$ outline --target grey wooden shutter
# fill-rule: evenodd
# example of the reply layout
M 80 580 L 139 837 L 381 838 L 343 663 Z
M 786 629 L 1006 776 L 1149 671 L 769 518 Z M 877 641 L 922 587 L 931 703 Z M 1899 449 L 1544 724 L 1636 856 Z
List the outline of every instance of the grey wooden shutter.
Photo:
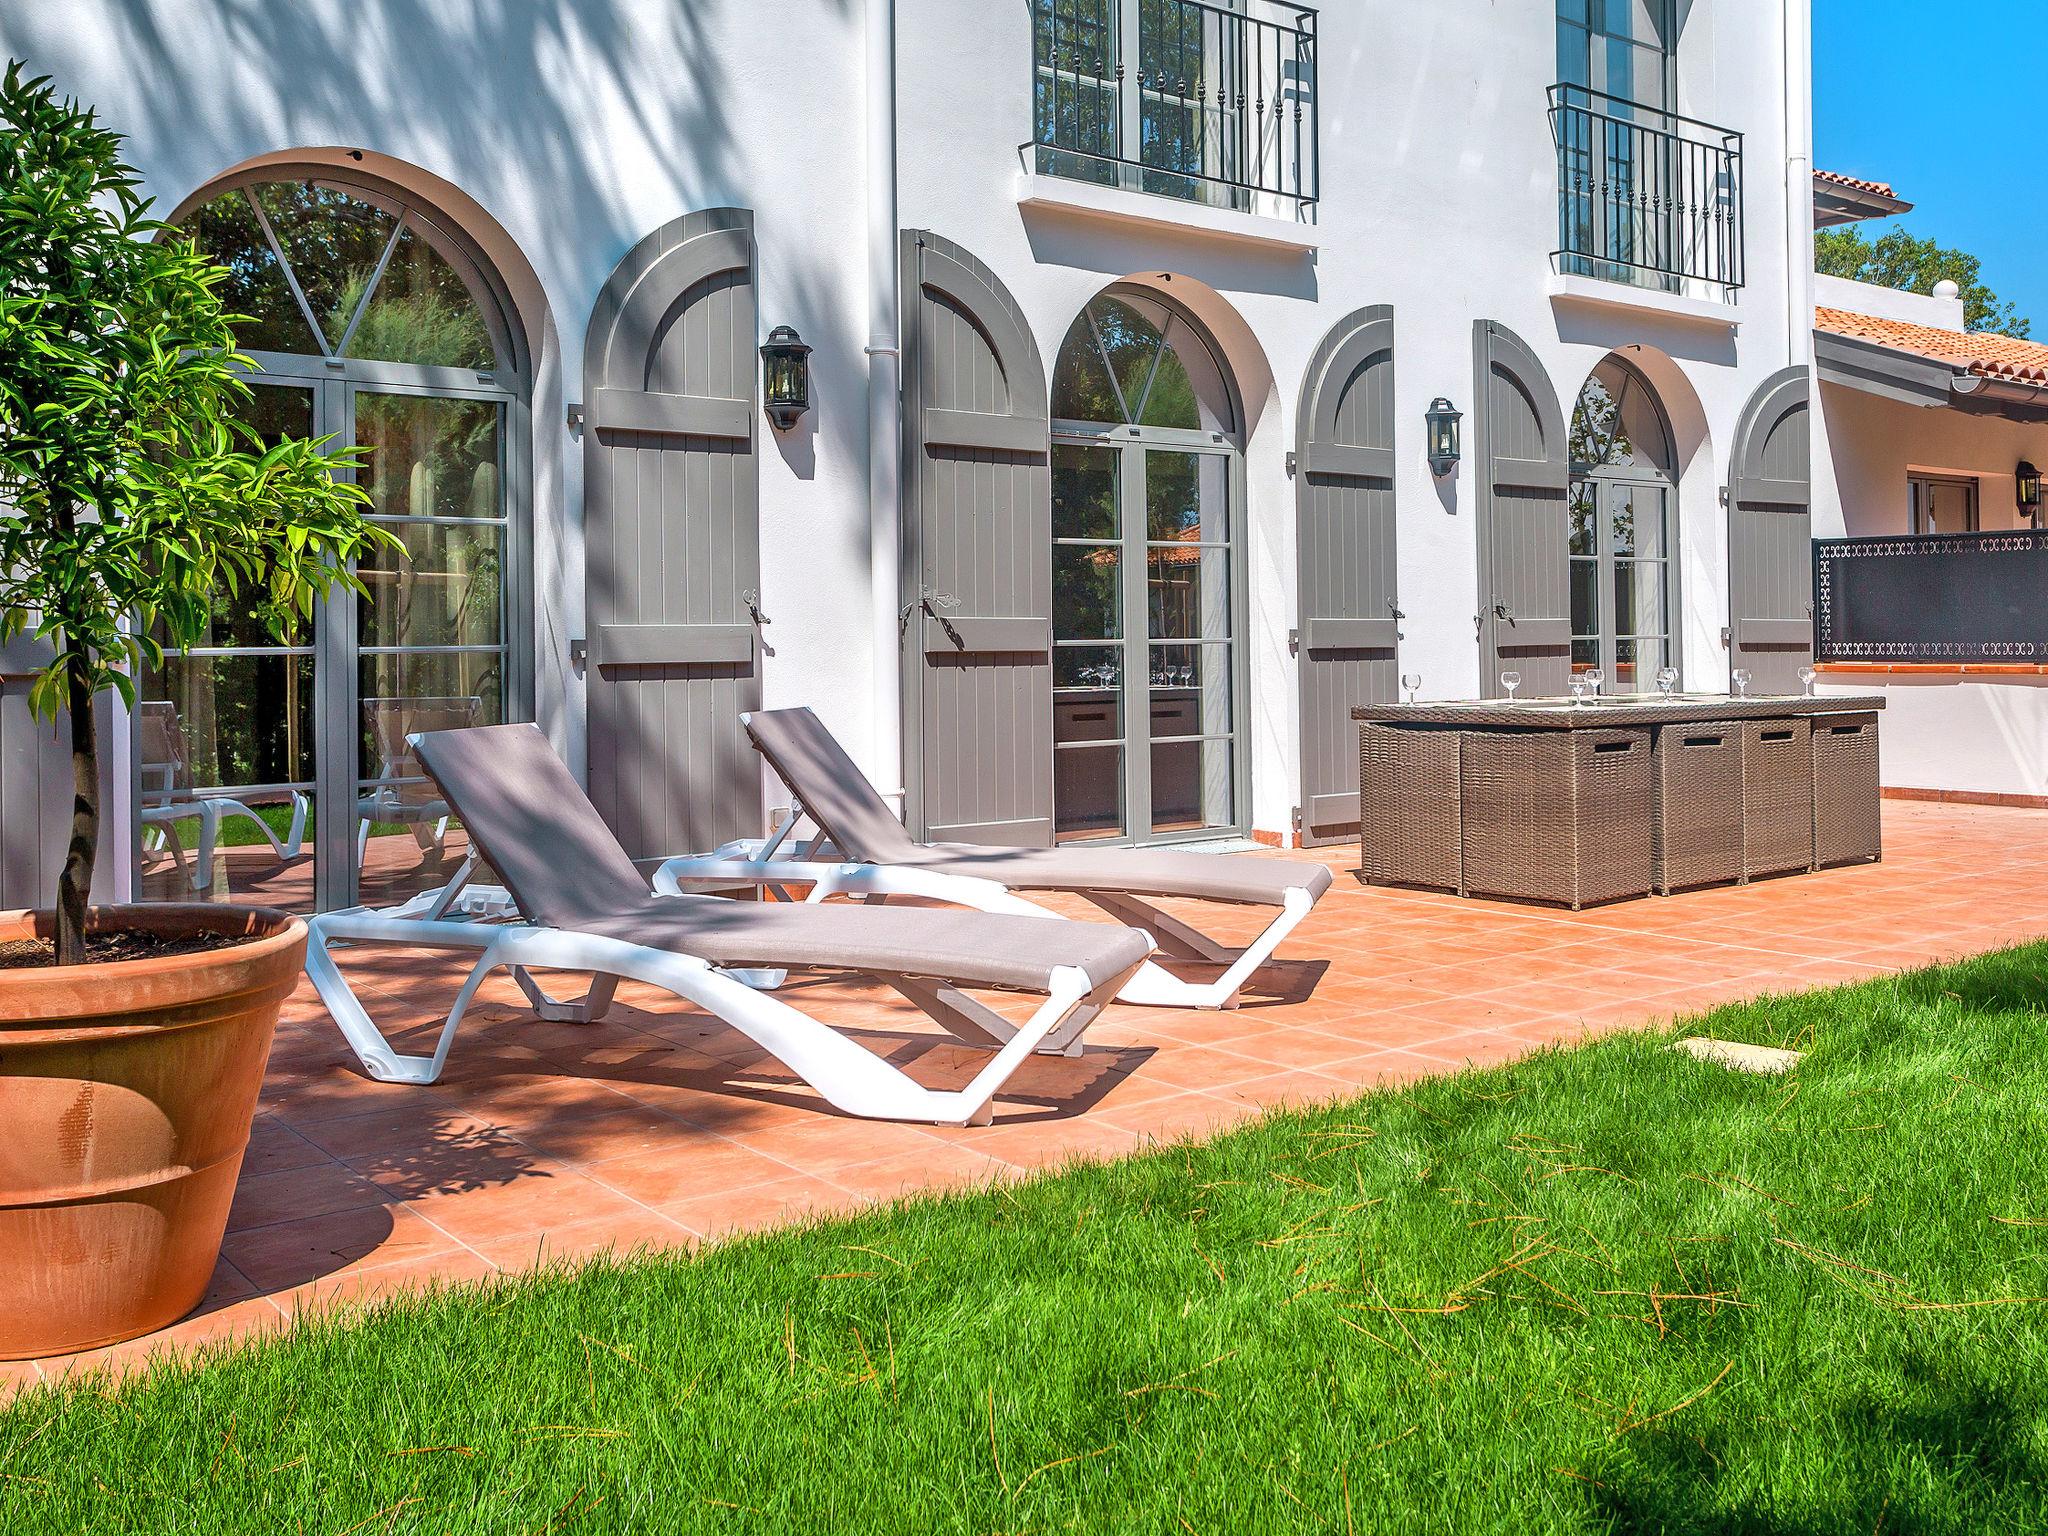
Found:
M 1813 640 L 1808 377 L 1805 368 L 1793 367 L 1778 372 L 1761 385 L 1740 417 L 1732 456 L 1729 501 L 1730 666 L 1751 672 L 1750 690 L 1760 693 L 1799 692 L 1798 670 L 1812 657 Z
M 54 901 L 69 831 L 72 786 L 67 725 L 37 719 L 29 709 L 29 691 L 34 674 L 50 661 L 49 646 L 21 639 L 0 644 L 0 901 L 0 909 L 49 907 Z M 112 829 L 102 845 L 109 848 L 120 829 Z
M 1305 845 L 1321 844 L 1355 834 L 1358 822 L 1357 728 L 1349 716 L 1353 705 L 1394 699 L 1397 680 L 1396 531 L 1394 479 L 1394 325 L 1392 308 L 1379 306 L 1355 311 L 1331 329 L 1310 362 L 1301 397 L 1296 446 L 1298 657 L 1302 772 L 1301 835 Z
M 903 234 L 906 601 L 905 644 L 907 822 L 927 838 L 1042 847 L 1052 838 L 1051 562 L 1048 405 L 1044 367 L 1021 311 L 995 275 L 960 247 L 926 231 Z
M 1566 499 L 1569 469 L 1566 428 L 1554 388 L 1532 350 L 1517 335 L 1492 321 L 1475 322 L 1475 407 L 1473 469 L 1477 479 L 1482 697 L 1500 695 L 1499 671 L 1509 667 L 1522 673 L 1521 697 L 1564 694 L 1570 673 L 1569 531 Z
M 762 830 L 759 771 L 738 717 L 760 703 L 759 645 L 753 614 L 759 586 L 758 489 L 755 443 L 756 318 L 752 214 L 744 209 L 714 209 L 680 217 L 641 240 L 614 271 L 597 300 L 586 341 L 584 442 L 589 784 L 592 799 L 634 858 L 643 860 L 707 848 Z

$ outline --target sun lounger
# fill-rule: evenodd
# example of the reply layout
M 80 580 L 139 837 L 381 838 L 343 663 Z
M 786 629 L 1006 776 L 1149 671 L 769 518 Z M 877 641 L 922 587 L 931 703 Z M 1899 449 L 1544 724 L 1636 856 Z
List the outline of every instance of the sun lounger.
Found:
M 306 968 L 328 1009 L 373 1078 L 427 1084 L 440 1076 L 461 1017 L 487 974 L 506 966 L 545 1017 L 597 1019 L 622 977 L 658 986 L 716 1015 L 760 1045 L 850 1115 L 958 1124 L 985 1122 L 995 1093 L 1032 1050 L 1078 1052 L 1081 1033 L 1147 957 L 1147 937 L 1128 928 L 1047 923 L 941 910 L 826 908 L 654 893 L 535 726 L 506 725 L 416 735 L 410 745 L 470 835 L 471 854 L 450 885 L 391 912 L 356 909 L 313 918 Z M 955 1036 L 995 1053 L 968 1085 L 952 1092 L 925 1088 L 857 1040 L 749 984 L 766 967 L 858 972 L 888 983 Z M 429 1056 L 399 1055 L 377 1029 L 334 962 L 333 949 L 364 943 L 481 949 Z M 547 996 L 528 973 L 533 968 L 587 973 L 594 979 L 582 1004 L 562 1004 Z M 966 989 L 1040 993 L 1045 999 L 1021 1026 L 968 995 Z M 505 889 L 462 889 L 480 858 L 499 874 Z
M 921 897 L 996 913 L 1055 916 L 1019 892 L 1063 892 L 1083 897 L 1120 923 L 1146 930 L 1164 956 L 1224 967 L 1222 974 L 1207 982 L 1189 981 L 1148 960 L 1118 994 L 1123 1001 L 1148 1005 L 1219 1008 L 1234 1006 L 1240 989 L 1309 911 L 1331 882 L 1330 869 L 1316 862 L 1230 857 L 1171 849 L 1016 848 L 916 842 L 811 710 L 799 708 L 750 713 L 742 718 L 755 745 L 788 787 L 794 800 L 791 818 L 773 840 L 732 843 L 710 855 L 672 858 L 656 872 L 655 888 L 673 893 L 693 884 L 755 883 L 773 890 L 806 883 L 812 903 L 838 894 L 880 900 L 893 896 Z M 1280 909 L 1254 942 L 1240 949 L 1223 945 L 1153 905 L 1161 897 Z M 782 855 L 802 819 L 818 829 L 809 844 Z
M 300 856 L 309 802 L 302 792 L 290 791 L 291 817 L 287 836 L 281 840 L 267 822 L 244 800 L 222 791 L 197 791 L 177 704 L 168 700 L 141 701 L 136 708 L 136 721 L 139 788 L 138 811 L 146 852 L 166 848 L 176 866 L 183 867 L 183 847 L 177 831 L 179 823 L 196 820 L 200 831 L 188 882 L 195 891 L 209 891 L 214 881 L 214 857 L 222 821 L 231 816 L 244 817 L 260 831 L 281 864 Z

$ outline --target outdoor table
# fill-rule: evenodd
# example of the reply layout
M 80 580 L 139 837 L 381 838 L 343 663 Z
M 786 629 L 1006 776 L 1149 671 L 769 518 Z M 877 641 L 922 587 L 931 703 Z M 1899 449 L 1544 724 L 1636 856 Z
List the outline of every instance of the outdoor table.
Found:
M 1368 882 L 1581 905 L 1880 858 L 1877 716 L 1886 701 L 1876 695 L 1758 696 L 1675 694 L 1573 700 L 1552 698 L 1364 705 L 1351 711 L 1359 725 L 1362 873 Z

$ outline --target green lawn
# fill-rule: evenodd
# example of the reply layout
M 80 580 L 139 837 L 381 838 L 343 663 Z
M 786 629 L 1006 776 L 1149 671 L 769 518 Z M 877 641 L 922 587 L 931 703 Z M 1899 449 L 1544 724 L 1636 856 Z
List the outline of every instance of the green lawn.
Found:
M 1812 1052 L 1791 1079 L 1759 1079 L 1700 1064 L 1641 1034 L 1241 1129 L 1216 1142 L 723 1246 L 699 1258 L 631 1262 L 429 1297 L 105 1390 L 32 1391 L 0 1419 L 0 1530 L 28 1531 L 497 1532 L 1481 1532 L 1954 1533 L 2048 1529 L 2048 1020 L 2048 945 L 1882 983 L 1727 1009 L 1698 1029 Z

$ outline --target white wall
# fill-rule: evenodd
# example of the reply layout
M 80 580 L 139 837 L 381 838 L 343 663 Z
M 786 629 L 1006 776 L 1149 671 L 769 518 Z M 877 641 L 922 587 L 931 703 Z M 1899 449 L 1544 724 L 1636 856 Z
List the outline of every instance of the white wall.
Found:
M 1818 273 L 1814 274 L 1814 303 L 1818 306 L 1953 331 L 1965 331 L 1965 306 L 1962 299 L 1937 297 Z
M 507 267 L 542 362 L 534 412 L 539 500 L 539 693 L 544 721 L 574 763 L 582 758 L 581 687 L 567 667 L 568 640 L 582 632 L 579 453 L 562 408 L 580 397 L 580 340 L 595 295 L 618 258 L 642 235 L 678 213 L 732 202 L 756 210 L 762 327 L 790 322 L 813 344 L 815 413 L 787 440 L 762 433 L 763 602 L 772 618 L 768 700 L 817 704 L 864 761 L 887 723 L 872 717 L 865 441 L 861 0 L 584 0 L 572 7 L 496 0 L 428 7 L 399 0 L 46 0 L 0 9 L 0 51 L 28 58 L 133 136 L 130 154 L 167 209 L 229 167 L 286 150 L 363 148 L 398 176 L 409 166 L 472 199 L 472 227 Z M 1022 304 L 1047 360 L 1090 295 L 1118 278 L 1161 282 L 1212 321 L 1248 396 L 1254 824 L 1283 830 L 1296 800 L 1292 492 L 1283 467 L 1304 366 L 1325 331 L 1352 308 L 1396 307 L 1402 670 L 1421 672 L 1428 696 L 1470 695 L 1480 687 L 1471 475 L 1435 483 L 1423 459 L 1422 414 L 1434 395 L 1472 406 L 1472 324 L 1482 316 L 1512 327 L 1542 358 L 1565 408 L 1606 349 L 1634 346 L 1690 444 L 1681 500 L 1685 664 L 1690 687 L 1725 682 L 1723 516 L 1717 497 L 1738 412 L 1761 380 L 1801 353 L 1787 323 L 1786 151 L 1804 152 L 1805 124 L 1786 137 L 1781 0 L 1691 0 L 1681 46 L 1681 110 L 1745 133 L 1748 283 L 1732 306 L 1736 328 L 1553 301 L 1545 294 L 1557 231 L 1556 175 L 1544 94 L 1555 73 L 1554 8 L 1543 0 L 1441 0 L 1433 5 L 1329 4 L 1318 17 L 1323 191 L 1313 256 L 1019 209 L 1019 147 L 1032 133 L 1027 0 L 898 0 L 902 223 L 955 238 L 992 267 Z
M 1904 535 L 1909 529 L 1908 473 L 1916 469 L 1977 477 L 1981 525 L 1986 531 L 2022 526 L 2014 495 L 2013 467 L 2023 458 L 2048 464 L 2048 427 L 1890 401 L 1850 388 L 1823 383 L 1815 420 L 1813 532 L 1817 538 Z M 1880 726 L 1882 781 L 1888 787 L 2021 796 L 2035 801 L 2048 794 L 2048 677 L 2000 671 L 1828 672 L 1824 692 L 1881 692 L 1889 705 Z

